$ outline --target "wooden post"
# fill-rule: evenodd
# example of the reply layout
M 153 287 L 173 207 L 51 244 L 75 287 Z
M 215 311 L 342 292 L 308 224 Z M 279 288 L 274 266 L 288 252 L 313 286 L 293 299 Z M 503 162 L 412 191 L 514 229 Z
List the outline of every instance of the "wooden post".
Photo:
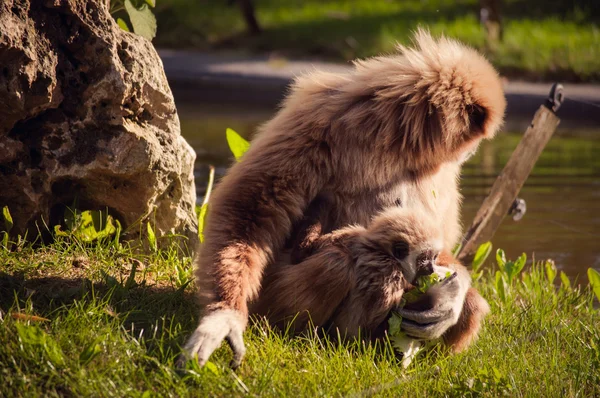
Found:
M 469 265 L 479 245 L 492 239 L 494 234 L 511 207 L 524 183 L 529 175 L 541 153 L 561 120 L 555 114 L 563 100 L 562 91 L 562 86 L 555 84 L 552 89 L 550 96 L 546 104 L 540 106 L 525 134 L 504 168 L 494 183 L 489 194 L 482 204 L 465 236 L 463 245 L 458 255 L 458 259 L 465 265 Z

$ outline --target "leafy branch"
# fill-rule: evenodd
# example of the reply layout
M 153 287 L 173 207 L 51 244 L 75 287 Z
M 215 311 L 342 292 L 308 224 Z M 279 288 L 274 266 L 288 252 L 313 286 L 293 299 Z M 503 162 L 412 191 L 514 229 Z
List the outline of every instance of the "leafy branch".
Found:
M 132 31 L 149 40 L 151 40 L 155 37 L 157 28 L 156 18 L 150 9 L 155 7 L 155 0 L 111 0 L 109 11 L 116 21 L 120 28 L 126 31 Z

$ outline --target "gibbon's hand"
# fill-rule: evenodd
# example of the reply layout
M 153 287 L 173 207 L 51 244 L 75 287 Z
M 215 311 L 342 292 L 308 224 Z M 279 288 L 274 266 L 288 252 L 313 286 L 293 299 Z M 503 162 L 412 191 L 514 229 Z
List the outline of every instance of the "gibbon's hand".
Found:
M 246 324 L 245 317 L 241 314 L 234 310 L 228 309 L 224 309 L 211 312 L 204 316 L 201 320 L 199 325 L 196 329 L 183 348 L 183 352 L 180 356 L 177 362 L 178 366 L 185 365 L 186 362 L 197 354 L 197 360 L 202 367 L 211 355 L 221 344 L 224 339 L 228 342 L 233 352 L 233 358 L 230 365 L 233 369 L 239 367 L 246 351 L 243 340 L 243 332 Z
M 459 273 L 454 273 L 452 276 L 433 286 L 424 294 L 422 301 L 427 303 L 427 307 L 418 309 L 402 308 L 397 308 L 395 311 L 403 318 L 401 327 L 408 336 L 418 339 L 426 340 L 430 340 L 439 338 L 451 327 L 457 323 L 462 310 L 467 292 L 470 286 L 470 280 L 464 280 Z

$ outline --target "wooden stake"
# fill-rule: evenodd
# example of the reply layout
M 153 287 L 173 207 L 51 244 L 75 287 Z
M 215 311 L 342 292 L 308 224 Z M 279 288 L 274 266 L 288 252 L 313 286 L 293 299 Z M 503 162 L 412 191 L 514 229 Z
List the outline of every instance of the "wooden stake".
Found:
M 472 262 L 473 256 L 479 245 L 487 241 L 491 240 L 510 208 L 544 148 L 561 120 L 554 114 L 562 101 L 562 86 L 554 84 L 548 102 L 539 108 L 519 144 L 493 185 L 491 191 L 482 204 L 465 236 L 463 246 L 457 258 L 464 264 L 468 265 Z

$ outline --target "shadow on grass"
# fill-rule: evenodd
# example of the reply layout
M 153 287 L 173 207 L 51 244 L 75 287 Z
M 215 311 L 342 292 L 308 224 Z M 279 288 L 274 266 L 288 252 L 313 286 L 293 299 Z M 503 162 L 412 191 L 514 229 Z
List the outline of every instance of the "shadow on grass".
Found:
M 143 284 L 128 288 L 110 281 L 98 283 L 93 283 L 89 278 L 35 277 L 26 279 L 22 273 L 11 274 L 0 272 L 0 310 L 5 313 L 14 312 L 30 312 L 53 321 L 67 313 L 79 303 L 94 309 L 100 308 L 110 318 L 116 319 L 124 329 L 135 337 L 144 329 L 147 352 L 158 351 L 163 353 L 168 352 L 170 357 L 177 355 L 184 340 L 197 325 L 199 310 L 193 294 L 184 290 L 163 286 L 147 286 Z

